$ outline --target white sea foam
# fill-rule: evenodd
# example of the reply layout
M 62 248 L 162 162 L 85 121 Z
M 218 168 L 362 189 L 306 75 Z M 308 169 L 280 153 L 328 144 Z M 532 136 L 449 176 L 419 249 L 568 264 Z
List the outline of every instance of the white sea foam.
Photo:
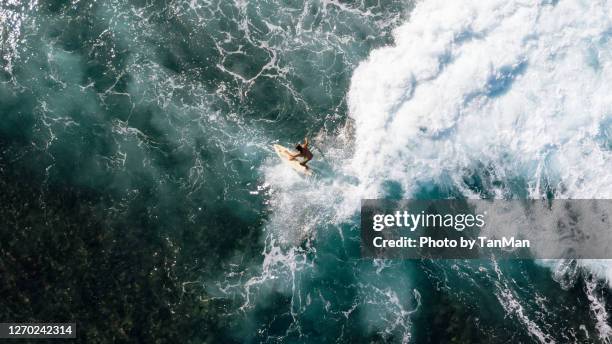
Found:
M 37 5 L 38 1 L 33 1 L 21 3 L 16 0 L 8 0 L 0 5 L 0 30 L 0 68 L 11 74 L 15 63 L 19 57 L 18 48 L 22 33 L 22 27 L 29 12 L 33 10 Z
M 587 278 L 585 281 L 585 288 L 588 300 L 589 300 L 589 307 L 596 320 L 595 328 L 598 332 L 600 338 L 604 338 L 606 343 L 610 342 L 610 338 L 612 338 L 612 327 L 610 326 L 608 321 L 609 315 L 606 311 L 606 307 L 604 297 L 602 296 L 597 282 L 591 278 Z
M 380 192 L 381 181 L 397 180 L 409 194 L 418 181 L 435 179 L 447 173 L 455 180 L 460 180 L 464 169 L 477 162 L 491 164 L 499 174 L 520 175 L 539 188 L 544 175 L 558 190 L 558 197 L 579 198 L 611 198 L 612 194 L 611 153 L 601 141 L 601 135 L 612 114 L 612 97 L 609 93 L 612 79 L 612 59 L 609 40 L 612 28 L 612 4 L 605 2 L 562 1 L 554 5 L 550 1 L 530 2 L 515 1 L 453 2 L 432 0 L 419 3 L 408 22 L 394 31 L 395 45 L 377 50 L 354 72 L 349 95 L 350 116 L 355 120 L 357 149 L 349 170 L 362 182 L 363 195 L 371 196 Z M 539 195 L 544 191 L 535 189 L 532 194 Z
M 508 315 L 515 317 L 527 330 L 530 335 L 531 336 L 540 343 L 555 343 L 555 341 L 547 334 L 542 330 L 540 326 L 528 316 L 526 311 L 521 303 L 519 298 L 515 295 L 503 276 L 503 274 L 497 263 L 494 260 L 493 264 L 497 279 L 495 282 L 495 294 L 498 300 Z

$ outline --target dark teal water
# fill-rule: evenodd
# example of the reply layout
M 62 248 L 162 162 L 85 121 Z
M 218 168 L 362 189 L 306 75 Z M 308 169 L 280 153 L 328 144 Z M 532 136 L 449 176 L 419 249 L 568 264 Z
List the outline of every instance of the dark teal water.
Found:
M 317 1 L 51 1 L 23 2 L 8 0 L 0 4 L 1 33 L 0 74 L 0 321 L 77 321 L 79 328 L 78 342 L 181 342 L 354 343 L 363 342 L 474 343 L 600 341 L 589 298 L 608 300 L 606 285 L 578 273 L 561 287 L 549 269 L 530 261 L 372 261 L 359 259 L 358 214 L 337 221 L 324 210 L 334 206 L 334 197 L 318 202 L 319 208 L 307 209 L 293 194 L 293 185 L 270 186 L 269 180 L 275 167 L 271 143 L 291 144 L 308 135 L 314 142 L 321 187 L 342 179 L 350 186 L 358 182 L 336 170 L 329 161 L 341 154 L 325 146 L 351 153 L 353 146 L 336 144 L 351 130 L 346 98 L 353 70 L 372 50 L 392 43 L 391 30 L 409 18 L 412 3 L 392 0 L 335 2 Z M 455 188 L 426 182 L 414 197 L 437 198 L 461 195 Z M 468 172 L 465 185 L 486 196 L 488 182 L 486 167 Z M 279 234 L 279 222 L 290 228 L 307 227 L 309 219 L 316 219 L 317 235 Z M 391 180 L 386 185 L 386 198 L 400 198 L 405 190 Z M 506 180 L 517 197 L 524 197 L 525 182 Z

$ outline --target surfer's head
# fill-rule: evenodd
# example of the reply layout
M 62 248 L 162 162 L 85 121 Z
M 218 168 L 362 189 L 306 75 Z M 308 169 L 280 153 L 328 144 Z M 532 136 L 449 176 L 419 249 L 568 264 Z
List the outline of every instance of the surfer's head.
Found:
M 295 146 L 296 150 L 298 150 L 300 152 L 302 152 L 303 149 L 301 145 L 299 143 L 297 146 L 296 144 L 296 148 Z

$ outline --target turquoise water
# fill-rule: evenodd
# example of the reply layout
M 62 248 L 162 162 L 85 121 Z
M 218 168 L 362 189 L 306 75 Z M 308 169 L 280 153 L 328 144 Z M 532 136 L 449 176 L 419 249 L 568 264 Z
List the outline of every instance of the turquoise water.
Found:
M 519 78 L 530 76 L 530 63 L 523 63 L 486 78 L 487 92 L 471 92 L 462 110 L 439 108 L 446 117 L 405 124 L 398 114 L 424 94 L 436 94 L 435 81 L 444 79 L 450 90 L 467 77 L 454 73 L 452 63 L 468 53 L 453 55 L 454 49 L 479 34 L 456 35 L 452 48 L 428 50 L 404 37 L 432 38 L 424 33 L 391 34 L 412 20 L 414 4 L 406 1 L 104 1 L 53 1 L 23 2 L 8 0 L 0 4 L 2 22 L 0 60 L 0 217 L 5 224 L 0 232 L 2 305 L 0 315 L 2 321 L 77 321 L 80 342 L 256 342 L 277 343 L 364 342 L 415 343 L 602 342 L 609 338 L 607 283 L 582 266 L 556 267 L 530 261 L 377 261 L 359 259 L 359 214 L 355 203 L 361 198 L 532 197 L 535 190 L 546 197 L 605 197 L 610 189 L 582 175 L 565 174 L 564 145 L 586 121 L 565 122 L 568 135 L 534 153 L 529 147 L 493 142 L 500 150 L 487 151 L 463 137 L 476 137 L 463 129 L 470 126 L 470 101 L 483 95 L 493 102 L 522 87 Z M 293 145 L 306 136 L 313 142 L 315 178 L 303 179 L 277 162 L 271 144 Z M 598 172 L 605 183 L 610 149 L 610 116 L 598 119 L 591 149 L 603 155 Z M 440 78 L 418 75 L 435 67 L 415 67 L 405 78 L 401 67 L 429 59 L 439 62 Z M 428 154 L 469 163 L 431 168 Z M 604 29 L 596 53 L 604 66 L 609 46 Z M 468 147 L 466 154 L 444 149 L 456 141 Z M 605 90 L 607 74 L 600 70 L 598 81 Z M 417 103 L 420 109 L 443 101 Z M 427 13 L 423 8 L 416 16 L 415 23 Z M 392 165 L 384 156 L 400 157 Z M 563 119 L 563 104 L 555 115 Z M 373 123 L 378 118 L 386 118 L 386 124 Z M 399 148 L 387 154 L 389 145 Z M 520 127 L 513 134 L 522 138 Z

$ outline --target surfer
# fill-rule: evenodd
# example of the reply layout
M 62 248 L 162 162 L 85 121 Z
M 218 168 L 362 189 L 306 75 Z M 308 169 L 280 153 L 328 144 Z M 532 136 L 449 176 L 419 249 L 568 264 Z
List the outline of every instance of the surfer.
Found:
M 295 154 L 292 154 L 290 160 L 294 160 L 298 157 L 304 157 L 302 158 L 306 159 L 299 164 L 305 167 L 310 168 L 305 164 L 308 163 L 313 158 L 313 154 L 312 153 L 308 148 L 309 143 L 307 138 L 304 138 L 304 143 L 296 145 L 295 149 L 299 152 Z

